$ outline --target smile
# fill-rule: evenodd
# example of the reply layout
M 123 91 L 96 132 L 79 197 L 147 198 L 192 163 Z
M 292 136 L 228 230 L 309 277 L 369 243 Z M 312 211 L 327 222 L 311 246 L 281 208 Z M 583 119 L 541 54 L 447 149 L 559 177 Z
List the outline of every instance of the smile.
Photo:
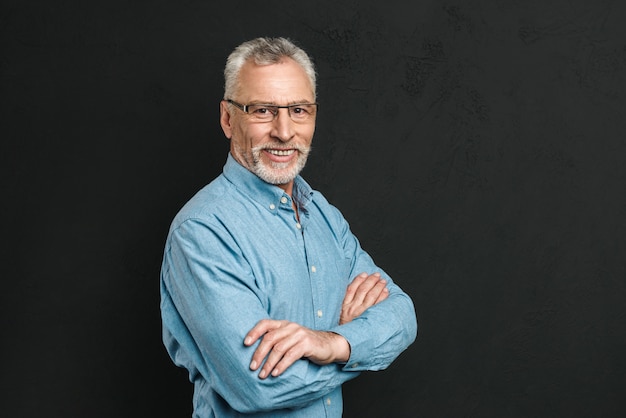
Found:
M 265 151 L 273 155 L 280 156 L 287 156 L 292 155 L 295 151 L 295 149 L 284 150 L 274 149 L 266 149 Z

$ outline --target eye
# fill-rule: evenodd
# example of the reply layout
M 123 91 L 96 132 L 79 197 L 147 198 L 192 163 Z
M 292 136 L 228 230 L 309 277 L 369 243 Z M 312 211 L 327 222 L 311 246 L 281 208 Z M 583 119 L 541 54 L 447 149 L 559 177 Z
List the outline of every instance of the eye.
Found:
M 297 105 L 291 108 L 291 113 L 296 116 L 304 117 L 308 117 L 314 113 L 314 106 L 310 105 L 305 104 L 301 105 Z
M 269 107 L 261 106 L 255 106 L 253 109 L 253 113 L 259 115 L 265 115 L 269 113 L 271 113 L 271 111 Z

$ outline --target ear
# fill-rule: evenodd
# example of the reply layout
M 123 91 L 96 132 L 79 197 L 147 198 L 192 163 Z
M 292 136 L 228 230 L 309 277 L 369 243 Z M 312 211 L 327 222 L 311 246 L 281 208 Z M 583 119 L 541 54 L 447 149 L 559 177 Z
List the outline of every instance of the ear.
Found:
M 227 101 L 222 100 L 220 103 L 220 123 L 224 133 L 227 138 L 231 139 L 232 135 L 231 116 L 229 110 Z

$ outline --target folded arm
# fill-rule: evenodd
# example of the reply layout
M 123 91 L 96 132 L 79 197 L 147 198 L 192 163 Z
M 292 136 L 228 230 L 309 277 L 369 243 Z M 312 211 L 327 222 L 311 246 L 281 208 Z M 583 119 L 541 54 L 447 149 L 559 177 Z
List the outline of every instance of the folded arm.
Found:
M 415 338 L 417 325 L 411 300 L 371 259 L 360 247 L 346 225 L 343 240 L 344 256 L 350 267 L 343 277 L 355 277 L 344 295 L 337 294 L 337 310 L 342 297 L 341 311 L 337 316 L 337 326 L 323 331 L 316 331 L 298 324 L 269 316 L 270 305 L 275 303 L 273 292 L 260 288 L 255 274 L 235 240 L 223 226 L 200 220 L 188 220 L 173 231 L 165 254 L 162 272 L 162 313 L 165 343 L 175 363 L 188 369 L 192 380 L 200 378 L 210 383 L 212 388 L 235 409 L 242 412 L 250 412 L 303 406 L 326 395 L 346 381 L 356 377 L 361 370 L 378 370 L 387 367 Z M 291 299 L 285 306 L 294 305 Z
M 250 346 L 261 340 L 253 355 L 250 367 L 254 372 L 260 368 L 259 378 L 263 379 L 271 375 L 275 377 L 280 375 L 297 360 L 304 358 L 318 365 L 326 365 L 334 362 L 345 363 L 350 357 L 350 346 L 344 337 L 334 332 L 312 330 L 296 323 L 283 320 L 271 320 L 265 319 L 256 324 L 254 328 L 248 333 L 244 341 L 245 346 Z M 351 322 L 372 306 L 386 299 L 389 293 L 386 287 L 386 280 L 382 279 L 379 273 L 372 274 L 362 273 L 352 281 L 348 287 L 342 304 L 340 324 Z
M 241 412 L 250 412 L 303 406 L 326 395 L 346 381 L 356 377 L 358 373 L 342 371 L 341 366 L 333 362 L 325 364 L 294 357 L 292 365 L 282 372 L 280 378 L 259 379 L 259 373 L 249 367 L 256 349 L 262 346 L 259 341 L 244 342 L 247 335 L 260 321 L 270 324 L 276 324 L 269 316 L 264 292 L 259 289 L 246 261 L 229 235 L 218 228 L 195 221 L 188 221 L 173 232 L 169 247 L 166 251 L 162 279 L 162 312 L 165 343 L 175 363 L 190 370 L 191 378 L 201 378 L 211 382 L 212 387 L 235 409 Z M 280 332 L 273 325 L 266 329 L 273 335 Z M 305 352 L 315 358 L 315 353 Z M 302 329 L 300 335 L 306 334 Z
M 343 336 L 347 340 L 351 347 L 350 359 L 344 364 L 343 370 L 359 371 L 372 371 L 385 369 L 414 341 L 417 335 L 417 320 L 414 306 L 410 297 L 392 280 L 390 276 L 376 265 L 368 253 L 363 250 L 357 238 L 351 232 L 348 224 L 340 213 L 335 211 L 336 230 L 341 231 L 339 235 L 344 251 L 345 258 L 351 262 L 351 275 L 361 272 L 377 272 L 385 282 L 386 292 L 385 299 L 372 305 L 363 311 L 359 309 L 351 315 L 353 321 L 342 321 L 335 327 L 329 330 Z M 360 280 L 358 276 L 352 284 Z

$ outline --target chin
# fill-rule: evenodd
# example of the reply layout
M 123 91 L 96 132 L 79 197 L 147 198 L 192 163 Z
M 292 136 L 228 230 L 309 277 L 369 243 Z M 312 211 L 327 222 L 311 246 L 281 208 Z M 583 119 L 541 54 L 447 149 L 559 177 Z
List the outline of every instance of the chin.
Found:
M 306 159 L 299 159 L 295 163 L 291 163 L 287 165 L 272 163 L 273 164 L 256 163 L 254 171 L 256 175 L 266 182 L 271 184 L 278 185 L 288 184 L 296 178 L 304 167 Z

